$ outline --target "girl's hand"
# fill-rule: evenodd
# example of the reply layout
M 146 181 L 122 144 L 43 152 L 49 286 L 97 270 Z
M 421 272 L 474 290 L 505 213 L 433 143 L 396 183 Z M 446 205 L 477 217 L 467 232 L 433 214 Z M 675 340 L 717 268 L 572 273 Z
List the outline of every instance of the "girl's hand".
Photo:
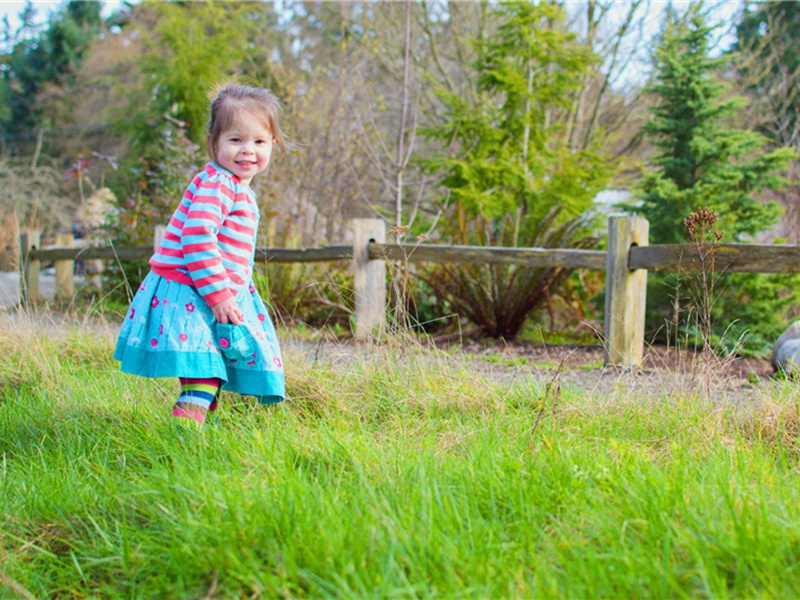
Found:
M 242 323 L 245 317 L 238 307 L 235 298 L 231 297 L 210 307 L 215 318 L 219 322 L 223 324 L 229 324 L 238 325 Z

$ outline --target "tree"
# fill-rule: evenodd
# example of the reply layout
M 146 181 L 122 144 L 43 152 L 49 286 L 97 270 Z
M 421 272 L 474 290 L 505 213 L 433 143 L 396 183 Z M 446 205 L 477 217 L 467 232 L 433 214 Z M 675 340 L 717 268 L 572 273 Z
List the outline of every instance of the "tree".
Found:
M 758 130 L 779 146 L 796 146 L 800 137 L 800 115 L 797 108 L 798 84 L 800 77 L 800 3 L 780 1 L 750 3 L 736 29 L 737 41 L 730 53 L 729 57 L 737 60 L 738 77 L 761 115 L 761 119 L 755 124 Z
M 596 59 L 589 49 L 575 42 L 574 34 L 562 31 L 563 9 L 554 3 L 533 4 L 518 2 L 501 5 L 491 16 L 498 22 L 496 33 L 476 41 L 478 57 L 474 67 L 476 75 L 476 104 L 445 88 L 437 90 L 449 120 L 429 134 L 443 141 L 460 140 L 458 155 L 441 157 L 436 166 L 449 173 L 444 183 L 456 202 L 461 203 L 469 213 L 492 219 L 520 211 L 523 218 L 533 223 L 538 222 L 556 205 L 564 206 L 566 216 L 580 216 L 610 175 L 603 154 L 596 146 L 573 152 L 566 137 L 563 116 L 572 110 L 572 95 Z
M 102 25 L 100 1 L 71 1 L 52 15 L 46 28 L 40 34 L 34 23 L 35 13 L 32 6 L 27 6 L 21 15 L 22 25 L 17 34 L 17 39 L 10 51 L 4 58 L 5 68 L 2 72 L 7 105 L 10 109 L 5 112 L 6 118 L 2 123 L 5 134 L 18 134 L 39 126 L 44 118 L 40 103 L 39 94 L 47 83 L 63 86 L 80 65 L 91 43 L 96 39 Z
M 567 6 L 573 15 L 573 23 L 569 28 L 579 31 L 581 40 L 595 52 L 601 59 L 594 70 L 584 73 L 583 81 L 574 99 L 575 105 L 569 124 L 569 136 L 573 148 L 587 147 L 597 133 L 601 135 L 617 153 L 630 152 L 631 136 L 622 134 L 622 130 L 629 127 L 628 123 L 639 115 L 637 108 L 641 101 L 642 94 L 640 89 L 624 85 L 623 81 L 636 67 L 636 47 L 641 47 L 644 42 L 645 21 L 649 11 L 649 0 L 585 0 Z
M 782 147 L 767 153 L 763 149 L 768 139 L 754 132 L 735 128 L 730 123 L 746 103 L 741 97 L 725 98 L 726 86 L 716 75 L 726 58 L 712 59 L 709 55 L 709 40 L 712 28 L 706 25 L 701 6 L 695 5 L 681 18 L 670 15 L 655 55 L 656 81 L 649 89 L 655 100 L 650 120 L 643 129 L 657 152 L 646 167 L 638 192 L 639 205 L 631 207 L 650 220 L 650 242 L 662 244 L 686 242 L 684 219 L 699 209 L 709 210 L 718 215 L 717 230 L 738 242 L 746 241 L 776 223 L 778 208 L 776 204 L 759 200 L 759 193 L 781 187 L 784 181 L 780 173 L 795 155 L 792 149 Z M 792 303 L 792 293 L 786 277 L 772 278 L 762 275 L 736 274 L 717 274 L 719 296 L 712 301 L 717 340 L 735 344 L 745 339 L 744 333 L 749 332 L 750 339 L 744 342 L 747 351 L 763 351 L 771 336 L 783 328 L 782 314 Z M 650 276 L 648 294 L 648 319 L 651 329 L 660 331 L 665 318 L 685 331 L 696 327 L 690 320 L 693 308 L 681 300 L 682 273 L 675 276 Z M 703 339 L 704 344 L 715 340 Z
M 657 152 L 645 171 L 638 195 L 641 204 L 633 208 L 650 220 L 650 238 L 653 243 L 679 243 L 685 241 L 683 220 L 698 207 L 710 208 L 720 215 L 720 228 L 736 241 L 744 241 L 773 225 L 778 218 L 778 207 L 772 203 L 763 203 L 755 195 L 760 192 L 780 187 L 785 180 L 779 174 L 795 154 L 791 149 L 781 148 L 768 153 L 761 151 L 768 140 L 757 133 L 732 127 L 728 122 L 746 103 L 742 97 L 725 98 L 726 86 L 715 75 L 723 60 L 709 57 L 709 37 L 713 29 L 707 25 L 700 7 L 695 5 L 683 19 L 669 18 L 655 57 L 656 81 L 648 90 L 657 99 L 644 130 Z
M 562 246 L 585 246 L 592 241 L 581 237 L 581 218 L 597 192 L 603 188 L 614 172 L 614 162 L 601 151 L 599 137 L 581 149 L 571 145 L 567 126 L 575 106 L 574 94 L 598 58 L 588 48 L 576 41 L 574 34 L 564 31 L 564 9 L 556 3 L 513 2 L 501 4 L 492 11 L 487 34 L 475 39 L 474 92 L 467 97 L 444 85 L 437 89 L 447 119 L 440 125 L 427 134 L 457 152 L 442 153 L 428 163 L 431 169 L 446 173 L 442 183 L 446 191 L 442 203 L 449 203 L 441 227 L 441 233 L 457 244 L 528 246 L 557 242 Z M 528 313 L 554 293 L 568 272 L 554 269 L 535 270 L 503 266 L 479 267 L 487 272 L 481 275 L 472 268 L 444 269 L 440 291 L 453 290 L 453 303 L 462 305 L 469 318 L 491 336 L 513 338 L 521 328 Z
M 772 147 L 789 147 L 800 150 L 800 112 L 798 105 L 800 88 L 800 2 L 749 2 L 737 27 L 737 42 L 728 54 L 736 66 L 737 82 L 750 101 L 745 117 L 749 125 L 767 137 Z M 779 190 L 769 191 L 768 196 L 784 206 L 784 214 L 780 224 L 771 234 L 785 239 L 790 243 L 800 243 L 800 163 L 795 159 L 790 166 L 787 185 Z
M 137 93 L 130 94 L 130 104 L 126 116 L 118 121 L 118 125 L 132 136 L 134 155 L 157 156 L 161 139 L 160 130 L 165 115 L 185 123 L 191 141 L 202 146 L 204 142 L 209 98 L 214 86 L 231 78 L 241 69 L 248 53 L 252 50 L 249 45 L 256 21 L 248 18 L 251 13 L 250 3 L 176 2 L 146 4 L 141 11 L 152 11 L 153 30 L 149 38 L 149 52 L 142 57 L 139 64 L 143 79 Z

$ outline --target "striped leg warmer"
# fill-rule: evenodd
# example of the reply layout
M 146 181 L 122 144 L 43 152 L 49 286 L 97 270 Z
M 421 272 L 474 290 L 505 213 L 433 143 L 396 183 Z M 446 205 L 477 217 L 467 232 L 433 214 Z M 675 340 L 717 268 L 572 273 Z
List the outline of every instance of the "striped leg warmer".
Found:
M 205 422 L 207 413 L 215 411 L 217 407 L 217 400 L 220 389 L 220 379 L 212 379 L 180 378 L 181 392 L 172 412 L 173 417 L 192 419 L 201 424 Z

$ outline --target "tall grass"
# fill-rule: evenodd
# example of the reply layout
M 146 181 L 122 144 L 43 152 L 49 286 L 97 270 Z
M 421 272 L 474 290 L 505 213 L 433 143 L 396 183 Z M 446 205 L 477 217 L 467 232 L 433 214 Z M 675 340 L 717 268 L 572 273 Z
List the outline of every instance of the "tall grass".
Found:
M 290 401 L 273 408 L 258 407 L 239 397 L 225 394 L 219 426 L 178 435 L 167 416 L 177 390 L 175 382 L 146 380 L 121 374 L 111 356 L 113 333 L 100 327 L 53 328 L 30 318 L 0 318 L 0 595 L 61 598 L 492 597 L 796 597 L 800 592 L 800 521 L 797 516 L 800 403 L 792 382 L 777 384 L 750 407 L 683 397 L 642 397 L 621 390 L 604 397 L 586 397 L 578 388 L 549 386 L 555 375 L 486 379 L 463 358 L 402 343 L 368 346 L 348 361 L 288 348 L 285 355 Z

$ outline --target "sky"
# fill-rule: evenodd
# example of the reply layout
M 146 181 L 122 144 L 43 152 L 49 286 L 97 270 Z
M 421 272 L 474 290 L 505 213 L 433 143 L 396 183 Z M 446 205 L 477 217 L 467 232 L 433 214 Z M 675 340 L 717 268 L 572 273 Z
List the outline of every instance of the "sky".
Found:
M 25 0 L 0 0 L 0 19 L 8 16 L 12 28 L 19 24 L 17 16 L 21 13 L 27 3 Z M 61 5 L 65 3 L 65 0 L 32 0 L 32 3 L 38 12 L 37 21 L 46 22 L 49 14 Z M 102 2 L 103 6 L 103 16 L 108 16 L 123 5 L 123 0 L 107 0 Z
M 732 22 L 736 14 L 741 8 L 741 0 L 712 0 L 709 4 L 713 5 L 712 14 L 720 21 Z M 12 21 L 12 27 L 17 15 L 22 11 L 26 4 L 26 0 L 0 0 L 0 18 L 7 15 Z M 652 0 L 652 8 L 653 24 L 655 28 L 662 12 L 669 2 L 678 7 L 689 4 L 690 0 Z M 32 4 L 41 11 L 40 17 L 44 22 L 48 14 L 55 8 L 64 3 L 65 0 L 32 0 Z M 103 0 L 104 15 L 108 15 L 122 6 L 123 0 Z M 620 1 L 620 5 L 625 4 Z
M 711 13 L 715 21 L 723 23 L 732 23 L 741 7 L 741 0 L 713 0 L 707 3 L 713 7 Z M 658 28 L 662 11 L 670 3 L 678 7 L 689 5 L 691 0 L 651 0 L 651 26 L 654 30 Z M 16 21 L 18 24 L 17 15 L 25 8 L 26 0 L 0 0 L 0 18 L 8 16 L 13 27 Z M 65 2 L 67 0 L 32 0 L 32 4 L 40 11 L 39 18 L 44 22 L 51 11 Z M 103 15 L 108 16 L 123 5 L 123 0 L 104 0 L 102 3 L 104 7 Z M 732 36 L 723 36 L 722 40 L 723 44 L 732 42 Z M 619 2 L 620 6 L 624 6 L 624 2 Z
M 645 40 L 652 42 L 629 50 L 635 56 L 629 68 L 611 84 L 615 87 L 623 89 L 641 82 L 647 78 L 647 74 L 650 70 L 650 46 L 660 28 L 664 11 L 669 4 L 679 10 L 688 6 L 693 0 L 651 0 L 645 23 Z M 736 22 L 744 0 L 706 0 L 706 6 L 710 7 L 709 17 L 711 23 L 720 25 L 715 32 L 717 37 L 711 55 L 717 55 L 728 49 L 735 40 L 735 33 L 732 25 Z M 0 19 L 7 17 L 13 30 L 20 24 L 17 16 L 26 6 L 26 0 L 0 0 Z M 38 9 L 37 22 L 46 23 L 49 15 L 53 10 L 64 4 L 66 0 L 32 0 L 32 4 Z M 124 5 L 123 0 L 103 0 L 103 15 L 108 16 Z M 621 19 L 628 2 L 619 1 Z M 573 0 L 566 0 L 568 9 Z

